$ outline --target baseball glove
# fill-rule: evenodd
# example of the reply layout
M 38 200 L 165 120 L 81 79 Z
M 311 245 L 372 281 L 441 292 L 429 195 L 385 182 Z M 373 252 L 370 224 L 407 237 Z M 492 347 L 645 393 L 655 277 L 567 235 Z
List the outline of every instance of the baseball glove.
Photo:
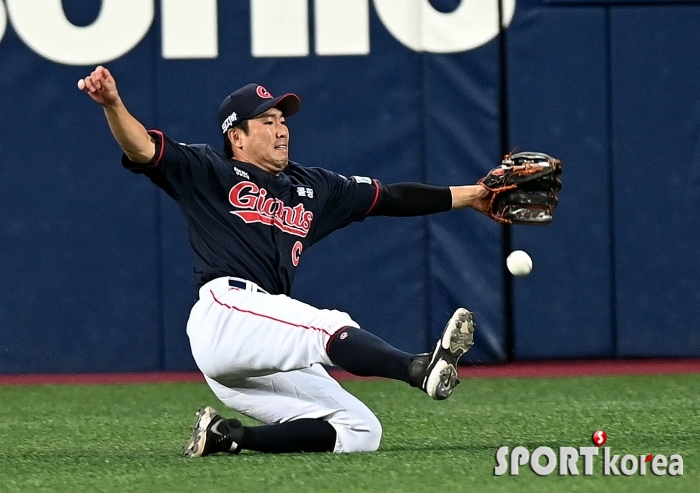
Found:
M 546 225 L 553 221 L 553 212 L 558 203 L 557 193 L 562 187 L 560 176 L 562 172 L 561 161 L 543 153 L 535 152 L 517 152 L 519 153 L 505 155 L 501 165 L 493 169 L 477 182 L 491 192 L 489 209 L 485 213 L 498 222 L 509 224 Z

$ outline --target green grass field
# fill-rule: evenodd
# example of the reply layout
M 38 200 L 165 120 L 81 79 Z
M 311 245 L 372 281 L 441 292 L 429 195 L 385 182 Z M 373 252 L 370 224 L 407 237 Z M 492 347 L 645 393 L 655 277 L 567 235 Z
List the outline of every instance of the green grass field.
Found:
M 384 424 L 384 438 L 379 452 L 362 454 L 299 454 L 275 456 L 245 452 L 238 456 L 216 456 L 190 460 L 178 455 L 193 425 L 195 409 L 209 403 L 230 417 L 204 383 L 58 386 L 0 386 L 0 492 L 49 492 L 108 491 L 119 492 L 355 492 L 448 492 L 521 491 L 546 492 L 611 491 L 650 492 L 700 491 L 700 375 L 671 375 L 534 379 L 465 379 L 448 401 L 436 402 L 404 384 L 382 380 L 345 382 L 343 386 L 366 402 Z M 615 454 L 681 454 L 684 460 L 684 476 L 625 476 L 614 477 L 602 475 L 602 456 L 596 457 L 593 476 L 537 476 L 525 465 L 518 476 L 494 476 L 495 454 L 498 447 L 523 445 L 531 451 L 540 445 L 581 447 L 591 445 L 590 436 L 598 428 L 608 432 L 608 444 Z

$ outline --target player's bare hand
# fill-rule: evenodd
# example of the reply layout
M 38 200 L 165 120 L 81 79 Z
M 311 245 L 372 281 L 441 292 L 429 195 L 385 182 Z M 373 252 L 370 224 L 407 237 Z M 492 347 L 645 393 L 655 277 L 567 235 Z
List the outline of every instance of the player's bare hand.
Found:
M 486 213 L 490 208 L 490 204 L 491 200 L 492 192 L 482 185 L 480 184 L 474 187 L 474 192 L 473 201 L 471 207 L 479 212 Z
M 102 66 L 98 66 L 90 75 L 78 81 L 78 88 L 86 93 L 96 102 L 104 106 L 114 105 L 120 100 L 115 80 L 108 69 Z

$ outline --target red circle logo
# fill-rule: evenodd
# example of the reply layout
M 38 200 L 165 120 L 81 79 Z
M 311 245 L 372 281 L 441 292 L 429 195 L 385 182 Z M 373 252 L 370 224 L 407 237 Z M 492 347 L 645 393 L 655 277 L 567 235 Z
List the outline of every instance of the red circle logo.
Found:
M 603 430 L 599 430 L 595 432 L 594 432 L 592 436 L 592 440 L 594 444 L 598 447 L 600 447 L 606 443 L 607 439 L 607 434 Z
M 270 99 L 274 97 L 269 93 L 267 89 L 262 86 L 258 86 L 256 90 L 257 94 L 260 98 Z

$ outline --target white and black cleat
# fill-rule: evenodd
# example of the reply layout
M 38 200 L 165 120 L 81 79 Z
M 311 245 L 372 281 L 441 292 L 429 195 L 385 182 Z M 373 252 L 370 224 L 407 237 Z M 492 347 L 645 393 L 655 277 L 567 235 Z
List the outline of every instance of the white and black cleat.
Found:
M 196 412 L 197 420 L 194 426 L 192 434 L 189 440 L 183 449 L 183 454 L 187 457 L 200 457 L 206 455 L 207 431 L 215 418 L 222 419 L 212 407 L 206 407 Z
M 431 353 L 417 356 L 411 366 L 415 366 L 414 371 L 421 371 L 423 380 L 415 383 L 434 399 L 439 400 L 447 399 L 452 393 L 455 387 L 459 382 L 457 370 L 457 363 L 460 357 L 471 348 L 474 342 L 475 325 L 472 313 L 464 308 L 458 308 L 447 323 L 442 336 Z
M 224 420 L 213 407 L 208 406 L 196 412 L 197 420 L 193 429 L 192 435 L 182 451 L 183 455 L 187 457 L 200 457 L 210 455 L 214 453 L 221 452 L 238 453 L 240 450 L 236 443 L 231 435 L 232 430 L 236 431 L 242 428 L 240 421 L 236 420 Z

